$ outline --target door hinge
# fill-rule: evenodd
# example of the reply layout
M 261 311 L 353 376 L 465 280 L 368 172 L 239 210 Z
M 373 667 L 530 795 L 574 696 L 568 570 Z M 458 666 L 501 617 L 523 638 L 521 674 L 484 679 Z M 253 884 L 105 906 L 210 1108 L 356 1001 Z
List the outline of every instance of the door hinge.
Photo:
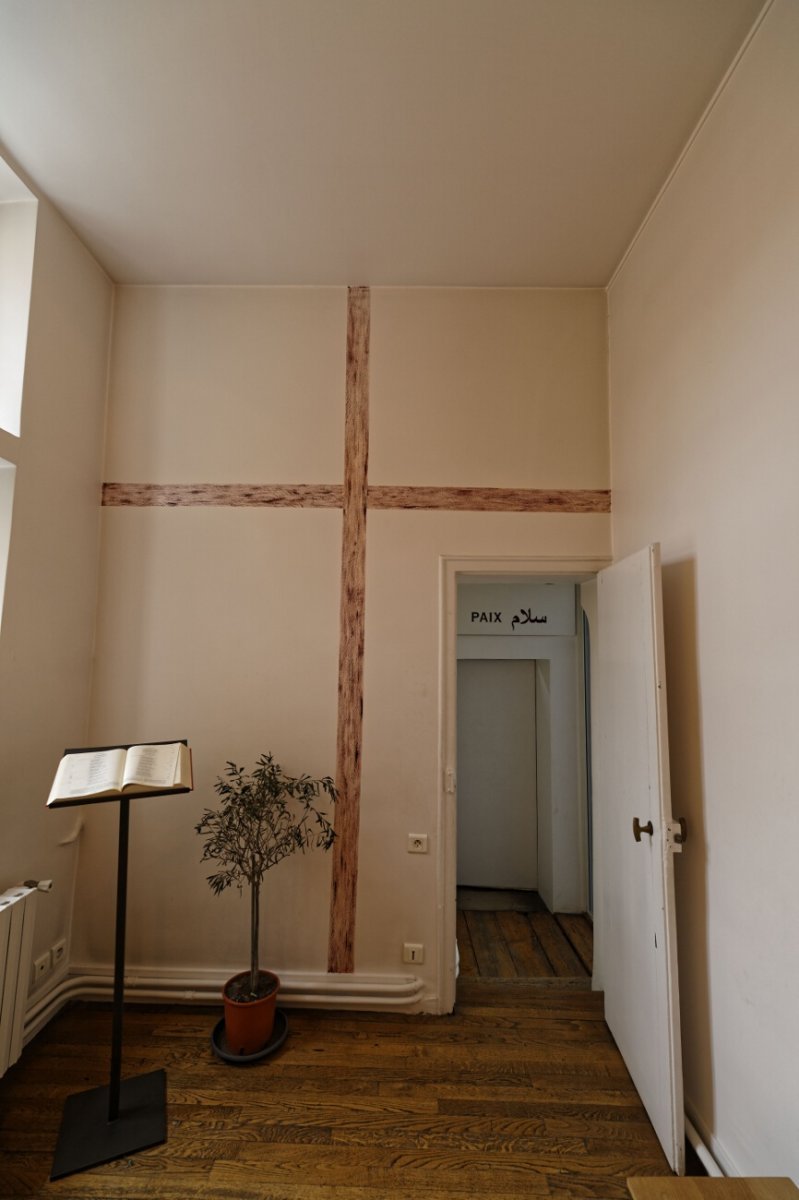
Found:
M 456 778 L 454 768 L 446 768 L 444 775 L 444 783 L 445 793 L 450 794 L 454 794 L 456 790 Z
M 683 845 L 687 837 L 687 826 L 684 818 L 669 820 L 666 825 L 666 849 L 674 853 L 681 853 Z

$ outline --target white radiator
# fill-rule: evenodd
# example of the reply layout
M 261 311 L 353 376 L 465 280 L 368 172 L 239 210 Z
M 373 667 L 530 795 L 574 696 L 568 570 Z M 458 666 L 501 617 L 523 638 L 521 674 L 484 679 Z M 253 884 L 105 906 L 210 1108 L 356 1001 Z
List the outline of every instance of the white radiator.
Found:
M 24 1015 L 32 969 L 33 937 L 37 897 L 37 888 L 21 885 L 0 894 L 0 1076 L 21 1057 Z

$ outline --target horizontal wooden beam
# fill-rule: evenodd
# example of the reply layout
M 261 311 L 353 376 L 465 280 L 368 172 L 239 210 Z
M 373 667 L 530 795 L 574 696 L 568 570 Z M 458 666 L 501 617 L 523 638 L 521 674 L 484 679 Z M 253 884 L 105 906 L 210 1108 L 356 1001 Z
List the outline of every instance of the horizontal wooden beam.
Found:
M 609 513 L 611 506 L 611 494 L 609 490 L 550 490 L 546 489 L 369 485 L 368 506 L 374 509 L 420 509 L 458 511 L 484 511 L 538 513 Z
M 533 513 L 608 513 L 612 510 L 610 490 L 573 489 L 569 490 L 506 488 L 369 485 L 366 505 L 371 509 L 516 512 Z M 108 482 L 103 485 L 102 504 L 108 507 L 174 507 L 187 506 L 344 508 L 344 486 L 331 484 L 258 485 L 236 484 L 157 484 Z
M 206 483 L 188 484 L 107 483 L 103 485 L 102 506 L 137 507 L 165 506 L 266 507 L 342 508 L 343 503 L 343 489 L 342 485 L 308 484 L 283 485 L 213 484 Z

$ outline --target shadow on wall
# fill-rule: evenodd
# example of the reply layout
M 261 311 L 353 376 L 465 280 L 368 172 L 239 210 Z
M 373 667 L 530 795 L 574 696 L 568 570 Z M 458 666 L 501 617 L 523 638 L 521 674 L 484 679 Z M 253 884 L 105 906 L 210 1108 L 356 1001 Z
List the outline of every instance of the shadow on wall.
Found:
M 686 817 L 688 832 L 687 844 L 675 860 L 675 883 L 678 937 L 680 1000 L 685 1093 L 688 1109 L 701 1112 L 712 1133 L 715 1112 L 711 1050 L 707 912 L 707 856 L 701 698 L 698 652 L 696 560 L 687 559 L 663 565 L 662 571 L 672 809 L 675 817 Z

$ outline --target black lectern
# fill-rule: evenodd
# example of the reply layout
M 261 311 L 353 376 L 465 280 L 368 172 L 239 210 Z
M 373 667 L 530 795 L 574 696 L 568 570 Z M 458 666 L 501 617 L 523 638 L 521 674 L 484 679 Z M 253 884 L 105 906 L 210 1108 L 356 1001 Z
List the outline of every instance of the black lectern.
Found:
M 192 785 L 101 796 L 85 796 L 78 799 L 50 799 L 50 808 L 111 801 L 119 803 L 119 821 L 114 980 L 110 1075 L 109 1084 L 69 1096 L 66 1100 L 50 1178 L 54 1180 L 164 1142 L 167 1136 L 166 1115 L 166 1073 L 163 1069 L 123 1080 L 121 1076 L 127 881 L 130 801 L 148 797 L 189 793 Z M 67 749 L 65 755 L 131 748 L 123 746 Z M 142 745 L 168 745 L 173 743 L 157 742 Z

